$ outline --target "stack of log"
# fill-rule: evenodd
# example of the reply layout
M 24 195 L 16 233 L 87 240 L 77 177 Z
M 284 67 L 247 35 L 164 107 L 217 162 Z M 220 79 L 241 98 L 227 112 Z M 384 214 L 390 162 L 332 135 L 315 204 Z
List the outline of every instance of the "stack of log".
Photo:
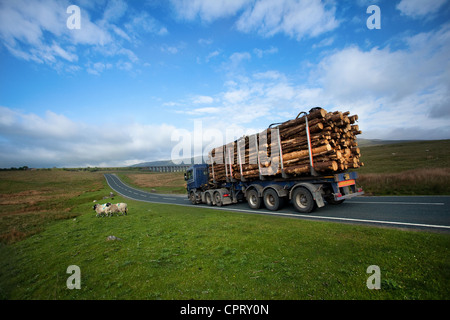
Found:
M 311 169 L 305 118 L 307 115 L 312 155 L 313 169 L 319 174 L 339 173 L 351 168 L 357 168 L 363 165 L 360 159 L 360 150 L 357 146 L 356 135 L 362 134 L 355 122 L 359 119 L 357 115 L 350 116 L 350 112 L 328 112 L 321 108 L 314 108 L 306 115 L 287 121 L 253 136 L 245 136 L 233 142 L 211 150 L 209 158 L 210 181 L 222 182 L 228 179 L 243 180 L 249 180 L 256 179 L 262 176 L 275 178 L 283 175 L 293 177 L 311 174 Z

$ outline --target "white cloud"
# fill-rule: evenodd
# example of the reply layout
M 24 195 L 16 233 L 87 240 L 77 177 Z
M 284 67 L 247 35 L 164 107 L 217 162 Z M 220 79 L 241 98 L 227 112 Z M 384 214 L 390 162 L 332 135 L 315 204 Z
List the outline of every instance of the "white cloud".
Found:
M 213 102 L 214 102 L 214 100 L 213 98 L 209 96 L 204 96 L 200 95 L 193 98 L 193 103 L 196 104 L 209 104 Z
M 186 112 L 187 114 L 196 115 L 202 115 L 202 116 L 210 114 L 215 115 L 219 114 L 221 111 L 221 109 L 217 107 L 205 107 L 203 108 L 197 108 Z
M 319 101 L 334 108 L 344 105 L 360 115 L 360 126 L 364 132 L 364 126 L 370 138 L 399 139 L 425 139 L 433 137 L 449 138 L 448 122 L 450 117 L 450 59 L 448 55 L 450 48 L 450 23 L 437 30 L 415 35 L 405 39 L 406 49 L 375 48 L 365 51 L 355 46 L 336 51 L 325 57 L 311 73 L 311 84 L 300 92 L 299 97 L 306 103 L 312 103 Z M 420 126 L 420 131 L 408 130 Z M 430 136 L 422 135 L 425 131 L 430 131 Z
M 92 60 L 99 60 L 99 54 L 112 60 L 124 55 L 129 59 L 127 66 L 137 63 L 139 59 L 133 51 L 124 45 L 131 44 L 133 49 L 138 45 L 141 33 L 153 33 L 159 35 L 164 35 L 168 33 L 167 29 L 158 21 L 145 12 L 135 14 L 123 0 L 119 0 L 97 3 L 82 2 L 84 6 L 80 7 L 81 21 L 80 29 L 68 29 L 66 22 L 69 16 L 66 11 L 68 6 L 72 4 L 67 0 L 38 0 L 34 1 L 16 0 L 14 1 L 0 1 L 0 41 L 11 54 L 20 59 L 47 64 L 60 71 L 65 70 L 72 72 L 80 70 L 80 66 L 93 64 Z M 101 19 L 95 21 L 90 17 L 93 10 L 99 11 L 103 14 Z M 107 61 L 113 65 L 118 65 L 116 61 Z M 91 68 L 88 72 L 93 72 Z
M 313 44 L 312 49 L 319 48 L 330 46 L 334 43 L 334 37 L 330 37 L 322 40 L 318 43 L 317 44 Z
M 281 72 L 273 70 L 268 70 L 270 71 L 262 72 L 261 72 L 253 74 L 253 78 L 258 79 L 267 79 L 274 80 L 282 78 L 284 80 L 286 80 L 286 78 Z
M 160 160 L 168 156 L 173 145 L 171 134 L 175 127 L 170 125 L 162 124 L 153 125 L 137 123 L 106 123 L 100 121 L 96 124 L 88 124 L 74 121 L 61 114 L 48 111 L 42 116 L 31 113 L 25 113 L 0 106 L 0 146 L 3 151 L 0 155 L 0 167 L 8 167 L 22 165 L 27 165 L 31 167 L 75 166 L 126 165 L 130 159 L 153 160 Z
M 82 21 L 82 25 L 80 29 L 67 30 L 69 40 L 72 44 L 79 45 L 87 45 L 96 46 L 94 45 L 104 46 L 112 42 L 113 38 L 112 34 L 105 28 L 94 23 L 90 21 L 90 18 L 87 12 L 82 11 L 81 16 Z
M 238 127 L 242 127 L 252 123 L 258 125 L 262 123 L 261 127 L 267 126 L 269 122 L 274 122 L 282 120 L 282 114 L 294 110 L 291 115 L 297 112 L 295 97 L 298 87 L 290 83 L 287 77 L 278 71 L 270 70 L 262 73 L 256 73 L 249 77 L 231 75 L 233 80 L 229 80 L 224 83 L 224 90 L 214 95 L 214 99 L 210 97 L 201 100 L 207 102 L 214 102 L 214 107 L 209 107 L 192 109 L 184 104 L 180 104 L 176 105 L 179 113 L 191 115 L 207 123 L 213 123 L 215 127 L 225 129 L 230 127 L 232 124 Z
M 334 6 L 329 5 L 329 1 L 322 2 L 321 0 L 279 0 L 275 1 L 271 0 L 195 0 L 171 0 L 176 13 L 181 19 L 194 20 L 198 18 L 203 21 L 208 23 L 221 18 L 233 16 L 238 16 L 236 23 L 236 27 L 239 31 L 247 33 L 256 32 L 263 36 L 269 37 L 279 33 L 286 34 L 299 40 L 305 37 L 314 37 L 331 30 L 335 29 L 339 24 L 335 17 L 335 10 Z
M 176 12 L 180 18 L 188 20 L 193 20 L 199 17 L 203 21 L 210 22 L 217 19 L 234 15 L 246 5 L 253 0 L 213 0 L 215 1 L 207 0 L 171 0 Z
M 208 62 L 213 58 L 219 55 L 221 53 L 217 50 L 215 51 L 214 51 L 208 54 L 206 58 L 205 59 L 206 62 Z
M 283 0 L 277 1 L 265 0 L 255 1 L 253 6 L 247 8 L 237 21 L 237 29 L 244 32 L 256 32 L 264 36 L 270 37 L 278 33 L 284 33 L 299 40 L 305 37 L 315 37 L 325 32 L 333 30 L 338 26 L 338 21 L 334 18 L 335 11 L 335 7 L 326 8 L 326 5 L 319 0 Z
M 202 38 L 198 40 L 198 43 L 203 46 L 207 46 L 213 43 L 213 40 L 211 39 L 204 39 Z
M 266 55 L 269 55 L 274 54 L 278 52 L 278 48 L 276 47 L 271 46 L 269 49 L 264 50 L 257 48 L 256 47 L 253 51 L 257 57 L 261 58 Z
M 64 59 L 70 62 L 73 62 L 78 60 L 78 56 L 61 48 L 58 44 L 54 43 L 53 44 L 51 47 L 51 48 L 55 55 L 59 56 Z
M 408 49 L 392 51 L 388 48 L 380 49 L 375 47 L 369 51 L 364 51 L 354 46 L 335 52 L 322 60 L 317 71 L 319 81 L 326 90 L 342 100 L 349 100 L 367 97 L 386 97 L 395 102 L 411 95 L 423 94 L 444 85 L 449 90 L 449 75 L 450 60 L 447 53 L 450 49 L 450 24 L 444 26 L 438 31 L 418 34 L 404 40 L 408 45 Z
M 135 39 L 139 38 L 139 34 L 143 32 L 155 34 L 161 36 L 167 35 L 169 32 L 167 28 L 158 21 L 158 20 L 151 16 L 146 12 L 141 12 L 131 17 L 130 21 L 124 24 L 124 26 L 127 31 L 129 36 Z
M 401 0 L 396 7 L 403 14 L 415 18 L 420 18 L 432 14 L 436 13 L 448 0 Z
M 103 16 L 103 20 L 110 22 L 114 22 L 120 18 L 124 15 L 127 9 L 127 5 L 125 1 L 121 0 L 110 0 L 109 2 L 108 0 Z
M 106 64 L 101 62 L 97 62 L 92 64 L 90 63 L 87 67 L 87 72 L 91 74 L 98 75 L 99 75 L 106 70 L 111 68 L 112 66 L 113 65 L 108 63 Z
M 263 128 L 272 123 L 285 121 L 294 117 L 301 111 L 308 111 L 313 107 L 322 107 L 329 111 L 340 110 L 359 115 L 359 124 L 364 136 L 368 138 L 393 139 L 450 139 L 450 59 L 448 55 L 450 51 L 450 23 L 436 30 L 418 34 L 404 39 L 403 49 L 375 48 L 367 50 L 354 46 L 327 52 L 318 64 L 310 67 L 306 82 L 294 82 L 297 77 L 288 75 L 276 70 L 269 70 L 245 76 L 241 73 L 230 73 L 222 91 L 214 95 L 214 109 L 197 109 L 190 114 L 222 128 L 227 128 L 230 124 L 228 118 L 224 118 L 221 112 L 214 113 L 217 109 L 226 110 L 226 114 L 231 115 L 233 124 L 240 126 L 256 125 Z M 250 54 L 236 53 L 233 58 L 238 62 L 249 58 Z
M 228 71 L 233 72 L 237 71 L 242 65 L 245 61 L 247 61 L 251 60 L 251 54 L 247 52 L 236 52 L 232 54 L 231 54 L 228 61 L 224 63 L 223 67 Z
M 165 45 L 164 46 L 160 46 L 162 47 L 160 48 L 162 52 L 167 53 L 174 54 L 178 53 L 179 48 L 175 46 L 171 46 Z

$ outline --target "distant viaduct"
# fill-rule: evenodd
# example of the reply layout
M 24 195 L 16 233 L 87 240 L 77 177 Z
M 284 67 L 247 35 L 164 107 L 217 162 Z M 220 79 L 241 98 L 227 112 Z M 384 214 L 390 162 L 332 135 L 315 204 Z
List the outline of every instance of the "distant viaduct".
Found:
M 146 167 L 149 171 L 154 172 L 184 172 L 192 165 L 170 165 L 168 166 L 152 166 Z

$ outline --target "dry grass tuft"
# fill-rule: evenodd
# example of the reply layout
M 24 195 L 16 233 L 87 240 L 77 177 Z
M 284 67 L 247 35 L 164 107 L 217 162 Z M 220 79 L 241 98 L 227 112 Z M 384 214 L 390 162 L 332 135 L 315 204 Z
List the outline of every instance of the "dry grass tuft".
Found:
M 396 173 L 372 173 L 360 174 L 358 181 L 361 186 L 365 189 L 366 193 L 377 195 L 391 195 L 398 194 L 421 195 L 450 195 L 450 168 L 422 168 L 420 169 L 414 169 Z
M 71 218 L 79 215 L 70 211 L 77 205 L 77 199 L 87 192 L 99 190 L 103 187 L 101 174 L 85 172 L 69 172 L 61 170 L 38 170 L 36 171 L 6 171 L 0 172 L 0 242 L 9 244 L 19 241 L 43 230 L 44 226 L 52 221 Z

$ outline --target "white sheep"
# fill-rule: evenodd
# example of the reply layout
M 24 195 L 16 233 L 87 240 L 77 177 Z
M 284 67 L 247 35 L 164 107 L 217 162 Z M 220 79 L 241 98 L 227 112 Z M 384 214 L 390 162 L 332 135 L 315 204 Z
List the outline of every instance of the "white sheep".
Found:
M 120 212 L 121 214 L 122 215 L 127 214 L 127 204 L 125 203 L 119 203 L 115 204 L 111 204 L 109 208 L 110 208 L 110 213 L 111 215 L 115 213 L 116 213 L 118 216 Z
M 108 203 L 104 204 L 95 204 L 92 209 L 96 211 L 96 216 L 98 217 L 102 216 L 106 216 L 111 215 L 110 204 L 111 203 Z

